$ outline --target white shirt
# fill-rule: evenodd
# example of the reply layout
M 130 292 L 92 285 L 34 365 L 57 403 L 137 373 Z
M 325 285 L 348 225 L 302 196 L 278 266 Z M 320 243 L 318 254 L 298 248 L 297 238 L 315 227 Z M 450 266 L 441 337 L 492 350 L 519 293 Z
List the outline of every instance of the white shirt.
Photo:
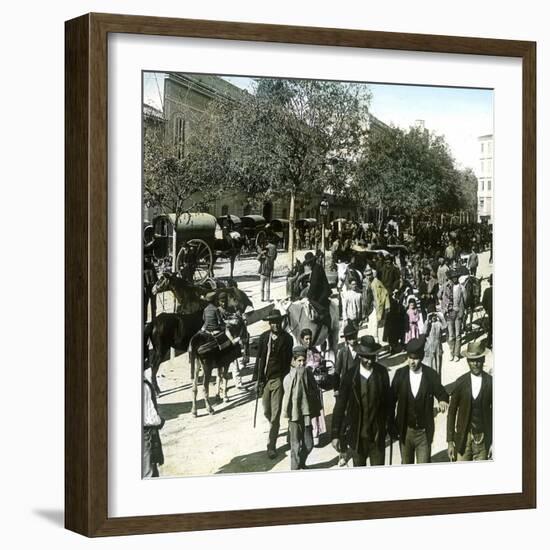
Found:
M 356 352 L 352 345 L 348 345 L 348 348 L 351 354 L 353 359 L 355 359 L 356 355 Z
M 409 375 L 411 390 L 414 397 L 416 397 L 418 393 L 421 382 L 422 376 L 422 366 L 417 372 L 413 372 L 409 367 Z
M 360 365 L 360 374 L 366 379 L 364 380 L 368 380 L 372 374 L 373 370 L 374 369 L 370 369 L 370 370 L 366 368 L 362 365 Z
M 473 399 L 477 398 L 480 392 L 482 383 L 482 377 L 481 375 L 477 376 L 472 374 L 470 374 L 471 378 L 472 394 Z

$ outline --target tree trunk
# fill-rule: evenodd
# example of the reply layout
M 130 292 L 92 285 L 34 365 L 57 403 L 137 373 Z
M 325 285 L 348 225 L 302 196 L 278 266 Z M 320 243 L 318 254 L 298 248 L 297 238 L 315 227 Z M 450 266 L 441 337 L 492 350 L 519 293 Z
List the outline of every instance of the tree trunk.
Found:
M 295 224 L 295 192 L 296 191 L 292 190 L 290 195 L 289 218 L 289 232 L 288 245 L 289 269 L 293 269 L 292 268 L 294 264 L 295 248 L 294 230 Z

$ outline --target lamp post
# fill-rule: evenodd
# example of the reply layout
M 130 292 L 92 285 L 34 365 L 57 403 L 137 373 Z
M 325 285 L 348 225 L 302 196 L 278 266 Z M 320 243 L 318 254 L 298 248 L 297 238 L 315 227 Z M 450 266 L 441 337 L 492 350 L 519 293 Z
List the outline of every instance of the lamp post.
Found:
M 325 223 L 326 217 L 328 213 L 329 204 L 327 200 L 323 198 L 320 203 L 319 208 L 322 224 L 321 243 L 321 247 L 323 254 L 323 267 L 325 267 L 325 256 L 326 252 L 325 239 Z

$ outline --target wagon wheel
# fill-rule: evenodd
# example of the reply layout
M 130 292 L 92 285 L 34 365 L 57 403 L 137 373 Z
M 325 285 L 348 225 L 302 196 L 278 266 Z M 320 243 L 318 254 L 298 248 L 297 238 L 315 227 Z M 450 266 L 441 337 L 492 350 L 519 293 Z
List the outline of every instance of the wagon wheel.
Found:
M 186 242 L 192 254 L 194 264 L 193 281 L 198 284 L 202 284 L 212 275 L 213 269 L 213 254 L 211 249 L 206 242 L 201 239 L 192 239 Z M 179 272 L 183 266 L 185 261 L 185 252 L 183 248 L 179 252 L 176 261 L 176 268 Z
M 258 232 L 258 233 L 255 240 L 256 248 L 263 248 L 267 243 L 267 233 L 262 230 Z

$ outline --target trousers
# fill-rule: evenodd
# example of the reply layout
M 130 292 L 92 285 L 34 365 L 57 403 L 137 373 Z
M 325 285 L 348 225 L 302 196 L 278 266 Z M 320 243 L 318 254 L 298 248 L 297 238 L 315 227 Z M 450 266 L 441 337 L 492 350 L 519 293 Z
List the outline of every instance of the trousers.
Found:
M 261 297 L 262 301 L 269 301 L 270 299 L 270 287 L 271 275 L 260 275 L 261 289 Z
M 312 429 L 312 425 L 305 425 L 303 418 L 301 421 L 289 421 L 288 425 L 289 429 L 290 448 L 291 470 L 295 470 L 304 469 L 306 460 L 314 445 Z
M 283 386 L 283 382 L 281 378 L 267 379 L 262 396 L 262 402 L 264 411 L 264 415 L 270 424 L 267 447 L 268 449 L 275 450 L 280 426 L 280 418 L 282 410 L 282 404 L 284 392 Z
M 488 455 L 486 446 L 483 437 L 480 442 L 476 442 L 472 436 L 471 432 L 468 432 L 467 437 L 465 449 L 463 454 L 457 453 L 457 461 L 468 461 L 487 460 Z
M 458 312 L 453 310 L 447 314 L 448 341 L 451 357 L 461 357 L 461 339 L 462 317 Z
M 426 431 L 423 429 L 416 429 L 408 427 L 406 434 L 405 441 L 400 443 L 401 459 L 402 457 L 402 464 L 415 464 L 415 454 L 416 456 L 416 464 L 431 462 L 431 446 L 428 441 Z
M 383 446 L 377 445 L 374 442 L 363 439 L 360 442 L 358 450 L 350 449 L 348 451 L 352 459 L 353 465 L 354 467 L 367 466 L 367 459 L 369 459 L 371 466 L 375 466 L 384 465 L 385 461 L 385 450 Z

